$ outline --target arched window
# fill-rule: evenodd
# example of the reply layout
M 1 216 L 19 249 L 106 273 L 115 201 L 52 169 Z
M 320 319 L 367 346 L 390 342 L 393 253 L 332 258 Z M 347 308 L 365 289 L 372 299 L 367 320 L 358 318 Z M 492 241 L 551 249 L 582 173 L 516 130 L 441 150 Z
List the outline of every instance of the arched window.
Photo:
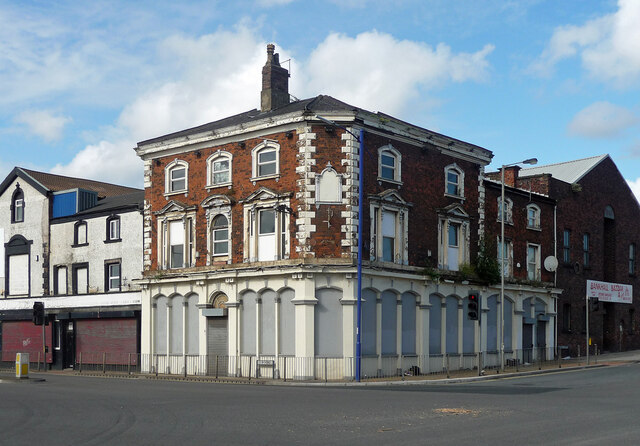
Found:
M 395 182 L 401 182 L 401 154 L 389 144 L 378 149 L 378 179 Z
M 74 226 L 74 246 L 83 246 L 88 244 L 87 223 L 86 221 L 77 221 Z
M 121 241 L 120 221 L 120 217 L 116 216 L 112 216 L 107 219 L 106 232 L 106 242 L 114 242 Z
M 11 208 L 11 222 L 15 223 L 24 222 L 24 194 L 22 190 L 17 184 L 16 189 L 12 197 Z
M 215 187 L 227 185 L 231 184 L 232 174 L 232 154 L 225 151 L 217 151 L 208 158 L 207 163 L 207 168 L 208 172 L 207 179 L 207 187 Z
M 252 151 L 252 179 L 254 180 L 266 178 L 272 178 L 279 175 L 279 153 L 280 145 L 272 141 L 264 141 L 256 146 Z
M 459 197 L 464 197 L 464 172 L 455 164 L 445 167 L 445 194 L 450 196 Z
M 540 209 L 537 205 L 533 204 L 529 204 L 527 207 L 527 228 L 532 229 L 540 229 Z
M 212 242 L 212 252 L 214 256 L 221 255 L 227 255 L 229 251 L 229 239 L 228 220 L 224 215 L 220 214 L 213 218 L 211 228 L 212 234 L 211 238 Z
M 167 165 L 165 169 L 165 193 L 170 194 L 175 193 L 186 192 L 188 188 L 188 163 L 177 159 Z

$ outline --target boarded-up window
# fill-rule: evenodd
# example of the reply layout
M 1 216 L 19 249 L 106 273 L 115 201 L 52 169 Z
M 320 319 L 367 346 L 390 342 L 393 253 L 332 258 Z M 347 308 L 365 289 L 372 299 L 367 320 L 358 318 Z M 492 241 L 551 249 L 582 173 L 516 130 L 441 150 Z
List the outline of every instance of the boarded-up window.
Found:
M 9 295 L 26 295 L 29 291 L 29 254 L 22 254 L 20 255 L 15 255 L 9 256 Z

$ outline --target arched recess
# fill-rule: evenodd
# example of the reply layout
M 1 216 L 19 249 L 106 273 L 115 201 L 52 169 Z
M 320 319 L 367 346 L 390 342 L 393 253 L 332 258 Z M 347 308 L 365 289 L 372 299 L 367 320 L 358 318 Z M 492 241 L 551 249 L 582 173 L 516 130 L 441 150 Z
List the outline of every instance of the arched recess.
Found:
M 254 291 L 248 290 L 243 293 L 240 298 L 242 303 L 242 310 L 241 325 L 242 329 L 241 338 L 241 354 L 248 355 L 252 355 L 256 354 L 256 312 L 257 302 L 256 304 L 257 295 Z
M 442 336 L 442 308 L 443 296 L 434 293 L 430 295 L 429 302 L 431 306 L 429 314 L 429 354 L 442 354 L 442 348 L 441 344 Z
M 377 331 L 377 293 L 374 289 L 369 288 L 362 290 L 362 299 L 361 310 L 362 314 L 361 319 L 361 326 L 362 330 L 361 341 L 361 351 L 362 355 L 376 355 L 377 353 L 376 347 Z
M 199 354 L 199 310 L 197 306 L 199 301 L 199 295 L 195 293 L 190 293 L 185 298 L 185 302 L 187 303 L 186 312 L 186 354 L 195 355 Z
M 389 290 L 385 290 L 381 296 L 382 311 L 381 318 L 381 328 L 382 332 L 381 341 L 381 351 L 382 355 L 393 355 L 397 354 L 397 295 L 395 291 Z
M 486 304 L 488 311 L 487 313 L 483 313 L 487 322 L 487 352 L 494 352 L 498 351 L 498 327 L 497 329 L 498 321 L 498 295 L 495 294 L 488 297 Z
M 451 354 L 459 353 L 458 348 L 458 307 L 460 299 L 454 295 L 446 296 L 446 338 L 446 353 Z
M 504 316 L 504 347 L 505 351 L 513 351 L 513 316 L 514 302 L 510 297 L 505 295 Z
M 317 303 L 315 306 L 314 321 L 314 344 L 316 356 L 333 357 L 337 357 L 342 356 L 342 306 L 340 300 L 342 297 L 342 292 L 334 288 L 322 288 L 316 290 Z
M 276 293 L 271 289 L 266 289 L 260 292 L 261 306 L 262 304 L 260 316 L 261 319 L 260 326 L 261 333 L 260 338 L 260 355 L 276 355 L 275 320 L 275 307 Z
M 153 299 L 156 306 L 155 310 L 154 333 L 154 348 L 156 354 L 167 354 L 167 308 L 168 298 L 161 294 Z
M 417 295 L 411 292 L 406 292 L 401 295 L 402 321 L 402 355 L 416 355 L 416 307 Z
M 290 288 L 286 288 L 279 290 L 280 302 L 280 328 L 279 332 L 280 338 L 280 354 L 288 356 L 295 356 L 295 336 L 296 330 L 295 325 L 295 307 L 292 301 L 294 300 L 295 294 L 294 290 Z
M 185 302 L 185 298 L 179 294 L 174 294 L 169 299 L 171 307 L 170 312 L 170 353 L 178 355 L 183 353 L 183 335 L 184 331 L 183 320 L 183 303 Z

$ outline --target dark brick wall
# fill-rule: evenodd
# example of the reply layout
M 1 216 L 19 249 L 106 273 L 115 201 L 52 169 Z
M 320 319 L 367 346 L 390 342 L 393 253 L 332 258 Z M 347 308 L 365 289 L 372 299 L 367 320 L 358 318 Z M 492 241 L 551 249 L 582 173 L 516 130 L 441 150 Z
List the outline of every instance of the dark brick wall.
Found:
M 590 314 L 590 333 L 593 343 L 598 345 L 598 349 L 614 351 L 640 348 L 640 332 L 637 319 L 640 309 L 638 295 L 640 282 L 636 273 L 630 276 L 628 269 L 629 243 L 640 244 L 640 210 L 634 196 L 611 159 L 607 158 L 579 181 L 580 189 L 556 180 L 550 180 L 550 193 L 558 199 L 558 255 L 560 263 L 557 279 L 558 287 L 564 289 L 559 302 L 559 345 L 569 345 L 573 354 L 577 353 L 578 344 L 584 355 L 586 330 L 584 320 L 586 285 L 587 279 L 629 284 L 633 285 L 633 304 L 606 303 L 600 305 L 600 310 Z M 615 217 L 609 243 L 605 243 L 605 208 L 609 205 L 614 209 Z M 562 239 L 564 228 L 571 231 L 570 249 L 571 257 L 569 264 L 562 262 Z M 584 268 L 582 258 L 582 242 L 584 233 L 590 233 L 590 267 Z M 571 307 L 571 331 L 566 330 L 563 324 L 567 304 Z M 623 333 L 618 332 L 621 321 L 623 325 Z M 629 309 L 634 310 L 633 321 L 630 316 Z
M 513 277 L 520 280 L 527 280 L 527 243 L 539 244 L 541 248 L 541 278 L 543 282 L 553 282 L 553 273 L 546 271 L 542 265 L 546 257 L 554 255 L 554 200 L 535 194 L 529 194 L 521 190 L 516 190 L 505 187 L 505 199 L 509 198 L 513 201 L 512 216 L 513 225 L 505 221 L 505 240 L 512 240 L 513 252 Z M 485 221 L 485 233 L 488 239 L 495 243 L 499 238 L 501 230 L 501 225 L 498 219 L 498 202 L 501 196 L 501 184 L 486 182 Z M 528 204 L 536 204 L 540 209 L 540 230 L 527 228 L 527 208 Z

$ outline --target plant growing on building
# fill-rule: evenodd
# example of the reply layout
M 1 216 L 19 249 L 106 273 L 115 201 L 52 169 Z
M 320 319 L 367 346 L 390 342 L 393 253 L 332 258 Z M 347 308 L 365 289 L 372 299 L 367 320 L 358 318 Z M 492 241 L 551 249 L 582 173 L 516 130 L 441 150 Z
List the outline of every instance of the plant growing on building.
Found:
M 477 255 L 475 263 L 475 271 L 479 280 L 487 284 L 495 284 L 500 282 L 500 266 L 495 254 L 497 247 L 495 243 L 488 242 L 486 239 L 482 238 L 479 243 L 478 255 Z

